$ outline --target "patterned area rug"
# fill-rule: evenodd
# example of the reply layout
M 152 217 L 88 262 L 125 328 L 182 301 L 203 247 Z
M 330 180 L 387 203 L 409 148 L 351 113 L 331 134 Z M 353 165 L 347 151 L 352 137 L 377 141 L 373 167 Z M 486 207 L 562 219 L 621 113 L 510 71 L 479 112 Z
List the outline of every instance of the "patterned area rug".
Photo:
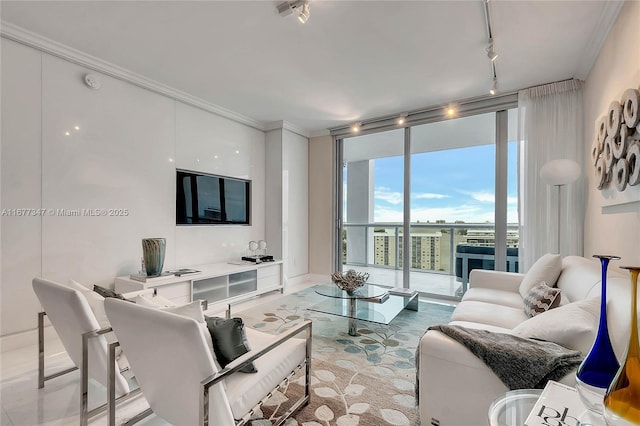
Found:
M 315 293 L 313 287 L 281 298 L 277 301 L 258 306 L 246 311 L 233 312 L 234 316 L 242 317 L 247 326 L 266 332 L 276 334 L 283 332 L 306 319 L 313 320 L 313 335 L 311 379 L 311 403 L 286 422 L 286 426 L 419 425 L 414 398 L 415 368 L 415 351 L 420 337 L 430 325 L 447 323 L 453 310 L 450 306 L 421 302 L 418 311 L 403 310 L 389 325 L 358 321 L 358 336 L 349 336 L 347 332 L 347 318 L 306 310 L 307 307 L 326 299 Z M 304 376 L 300 373 L 282 392 L 277 392 L 263 407 L 258 415 L 267 420 L 254 421 L 253 425 L 269 425 L 286 411 L 289 402 L 294 402 L 303 394 Z

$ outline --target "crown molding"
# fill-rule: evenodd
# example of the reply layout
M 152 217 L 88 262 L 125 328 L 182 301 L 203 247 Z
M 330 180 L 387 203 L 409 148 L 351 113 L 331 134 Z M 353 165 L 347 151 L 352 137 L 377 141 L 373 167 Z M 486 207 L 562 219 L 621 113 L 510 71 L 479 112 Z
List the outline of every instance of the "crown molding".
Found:
M 265 131 L 269 131 L 281 129 L 289 131 L 309 139 L 310 135 L 309 132 L 299 127 L 294 124 L 284 120 L 280 120 L 265 124 L 264 129 Z
M 606 1 L 599 21 L 590 39 L 585 48 L 582 58 L 576 77 L 582 80 L 586 79 L 592 68 L 609 33 L 614 25 L 621 10 L 624 5 L 625 1 Z
M 209 102 L 185 92 L 178 90 L 164 84 L 68 46 L 4 21 L 0 21 L 0 36 L 78 65 L 127 82 L 170 98 L 193 106 L 217 115 L 262 131 L 266 131 L 264 123 L 245 116 Z

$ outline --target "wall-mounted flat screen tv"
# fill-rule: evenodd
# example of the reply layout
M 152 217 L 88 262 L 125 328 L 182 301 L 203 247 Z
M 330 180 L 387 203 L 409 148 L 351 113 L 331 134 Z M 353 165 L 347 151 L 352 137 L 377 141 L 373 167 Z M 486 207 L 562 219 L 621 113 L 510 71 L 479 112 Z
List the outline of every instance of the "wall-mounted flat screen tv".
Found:
M 250 225 L 250 219 L 251 181 L 184 170 L 177 170 L 176 203 L 176 224 L 181 225 L 204 225 L 227 224 Z

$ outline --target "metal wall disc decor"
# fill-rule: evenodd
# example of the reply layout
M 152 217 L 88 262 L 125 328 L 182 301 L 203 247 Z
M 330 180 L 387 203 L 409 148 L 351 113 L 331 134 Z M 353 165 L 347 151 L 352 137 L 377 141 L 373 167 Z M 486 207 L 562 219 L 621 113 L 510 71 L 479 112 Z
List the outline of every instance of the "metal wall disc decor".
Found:
M 640 184 L 640 89 L 631 88 L 625 91 L 620 102 L 612 101 L 606 114 L 596 121 L 596 136 L 591 148 L 591 160 L 595 173 L 597 188 L 603 191 L 611 186 L 622 192 L 629 186 L 635 186 Z

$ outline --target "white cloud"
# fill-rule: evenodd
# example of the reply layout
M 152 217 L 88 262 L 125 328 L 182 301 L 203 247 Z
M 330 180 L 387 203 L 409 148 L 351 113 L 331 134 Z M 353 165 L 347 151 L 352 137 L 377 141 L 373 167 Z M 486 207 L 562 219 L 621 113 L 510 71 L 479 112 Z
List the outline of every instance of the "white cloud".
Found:
M 451 197 L 449 195 L 433 193 L 412 193 L 412 198 L 419 199 L 440 199 L 447 198 Z
M 381 200 L 391 204 L 397 205 L 398 204 L 402 204 L 403 200 L 403 193 L 399 192 L 395 192 L 386 187 L 379 187 L 374 190 L 374 195 L 375 199 Z
M 507 199 L 507 203 L 510 204 L 517 204 L 518 200 L 517 196 L 508 196 Z
M 467 192 L 466 194 L 471 196 L 474 200 L 485 203 L 494 203 L 495 201 L 495 194 L 491 192 L 485 191 L 481 191 L 483 192 Z

